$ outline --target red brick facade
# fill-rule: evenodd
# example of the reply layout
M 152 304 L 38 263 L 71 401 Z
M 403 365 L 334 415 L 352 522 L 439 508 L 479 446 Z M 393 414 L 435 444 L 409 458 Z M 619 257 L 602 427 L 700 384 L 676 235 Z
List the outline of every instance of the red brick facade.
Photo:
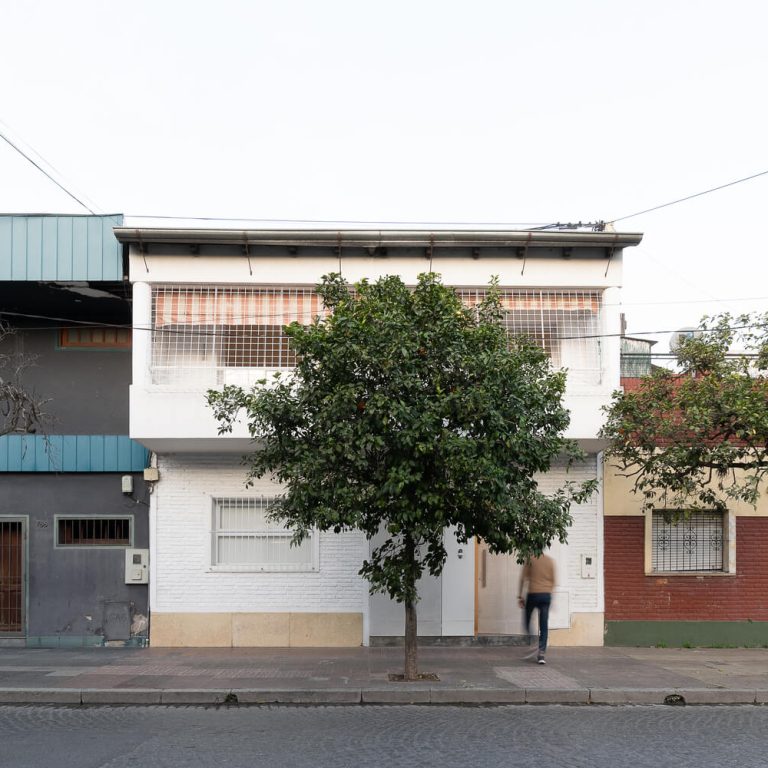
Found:
M 663 575 L 645 576 L 644 571 L 644 542 L 645 520 L 643 516 L 605 516 L 605 618 L 609 621 L 633 620 L 744 621 L 768 621 L 768 517 L 736 517 L 736 574 L 717 576 L 671 576 Z

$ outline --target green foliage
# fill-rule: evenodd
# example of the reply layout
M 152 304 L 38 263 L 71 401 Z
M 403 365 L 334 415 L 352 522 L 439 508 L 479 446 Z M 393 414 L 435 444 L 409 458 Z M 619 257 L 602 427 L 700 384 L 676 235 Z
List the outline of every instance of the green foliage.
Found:
M 568 485 L 549 497 L 539 491 L 534 474 L 546 472 L 555 456 L 582 457 L 576 446 L 562 437 L 570 417 L 561 404 L 566 374 L 552 371 L 544 351 L 525 338 L 508 338 L 501 320 L 503 314 L 495 282 L 478 308 L 470 310 L 433 274 L 424 274 L 412 291 L 397 276 L 348 286 L 339 275 L 326 276 L 318 289 L 331 315 L 308 326 L 293 324 L 286 329 L 298 359 L 296 370 L 247 392 L 231 386 L 207 394 L 223 432 L 242 416 L 246 418 L 255 450 L 247 459 L 251 479 L 269 474 L 285 488 L 269 513 L 294 531 L 298 542 L 311 531 L 362 531 L 369 540 L 381 541 L 360 569 L 372 588 L 407 604 L 417 600 L 416 583 L 424 571 L 437 576 L 445 563 L 444 530 L 452 525 L 460 543 L 476 535 L 487 542 L 492 552 L 516 552 L 521 559 L 541 551 L 555 538 L 565 541 L 571 501 L 585 499 L 594 489 L 595 481 L 579 486 Z
M 622 473 L 634 479 L 635 491 L 643 496 L 645 508 L 725 510 L 729 501 L 742 501 L 755 506 L 768 469 L 768 381 L 764 375 L 768 365 L 768 315 L 734 317 L 725 314 L 715 317 L 705 317 L 700 324 L 700 334 L 682 342 L 677 353 L 681 373 L 657 370 L 641 380 L 639 388 L 615 393 L 602 434 L 610 441 L 609 456 L 613 458 Z M 742 354 L 730 354 L 736 346 Z

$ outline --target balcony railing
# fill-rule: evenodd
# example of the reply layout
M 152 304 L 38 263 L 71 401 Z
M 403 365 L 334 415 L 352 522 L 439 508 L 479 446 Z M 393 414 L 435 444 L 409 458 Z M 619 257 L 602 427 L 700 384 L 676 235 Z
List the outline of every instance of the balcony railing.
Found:
M 248 386 L 278 370 L 290 369 L 295 363 L 295 357 L 283 328 L 291 322 L 309 323 L 326 312 L 319 296 L 310 288 L 269 288 L 245 286 L 200 286 L 166 285 L 153 287 L 151 371 L 153 384 L 193 390 L 229 384 Z M 504 289 L 501 296 L 505 323 L 510 333 L 529 336 L 546 350 L 556 368 L 567 367 L 569 388 L 574 391 L 602 384 L 603 364 L 600 345 L 601 308 L 600 291 Z M 456 288 L 466 306 L 475 306 L 486 293 L 481 289 Z

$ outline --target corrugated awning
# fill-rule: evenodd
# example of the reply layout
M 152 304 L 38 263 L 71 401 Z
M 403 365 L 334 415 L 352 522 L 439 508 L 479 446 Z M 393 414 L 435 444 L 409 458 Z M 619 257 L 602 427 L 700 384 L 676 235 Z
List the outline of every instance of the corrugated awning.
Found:
M 160 288 L 154 296 L 154 327 L 170 325 L 228 325 L 282 326 L 297 321 L 303 324 L 310 324 L 316 316 L 325 314 L 321 297 L 311 290 L 256 290 L 221 288 Z

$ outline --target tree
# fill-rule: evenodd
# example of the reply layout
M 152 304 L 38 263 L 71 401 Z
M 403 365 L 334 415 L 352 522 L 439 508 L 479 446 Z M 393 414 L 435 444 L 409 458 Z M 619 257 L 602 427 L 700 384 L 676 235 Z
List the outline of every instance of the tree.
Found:
M 285 488 L 270 508 L 271 517 L 292 529 L 297 543 L 312 531 L 362 531 L 369 541 L 380 537 L 359 572 L 369 581 L 371 593 L 382 592 L 405 605 L 405 680 L 417 679 L 417 582 L 424 572 L 439 576 L 447 557 L 442 536 L 450 527 L 461 544 L 480 536 L 494 553 L 516 552 L 520 559 L 539 553 L 556 538 L 565 541 L 571 501 L 584 499 L 594 489 L 594 481 L 578 487 L 570 483 L 549 497 L 539 491 L 534 474 L 548 471 L 554 456 L 581 457 L 576 445 L 562 437 L 570 416 L 561 404 L 566 374 L 552 371 L 546 353 L 527 339 L 506 336 L 497 286 L 492 284 L 486 299 L 473 310 L 465 308 L 453 290 L 441 284 L 437 275 L 425 273 L 412 291 L 396 276 L 350 286 L 338 275 L 326 276 L 317 289 L 331 314 L 307 327 L 292 323 L 286 330 L 298 359 L 294 373 L 247 391 L 231 386 L 207 394 L 223 432 L 230 430 L 239 413 L 245 413 L 255 451 L 247 458 L 250 480 L 271 473 Z
M 22 380 L 24 371 L 33 362 L 30 357 L 12 351 L 8 352 L 0 351 L 0 435 L 15 433 L 33 433 L 47 422 L 43 409 L 46 401 L 39 398 L 36 394 L 25 387 Z M 13 334 L 12 330 L 5 324 L 0 321 L 0 350 Z
M 615 393 L 602 433 L 610 444 L 606 454 L 613 459 L 622 475 L 633 478 L 635 492 L 642 495 L 645 510 L 661 507 L 682 513 L 704 509 L 725 511 L 729 501 L 740 501 L 756 505 L 768 468 L 768 381 L 764 374 L 768 366 L 768 314 L 733 317 L 728 314 L 702 318 L 698 333 L 682 341 L 676 353 L 680 372 L 658 369 L 640 380 L 638 387 Z M 737 355 L 730 352 L 735 344 L 742 350 Z

